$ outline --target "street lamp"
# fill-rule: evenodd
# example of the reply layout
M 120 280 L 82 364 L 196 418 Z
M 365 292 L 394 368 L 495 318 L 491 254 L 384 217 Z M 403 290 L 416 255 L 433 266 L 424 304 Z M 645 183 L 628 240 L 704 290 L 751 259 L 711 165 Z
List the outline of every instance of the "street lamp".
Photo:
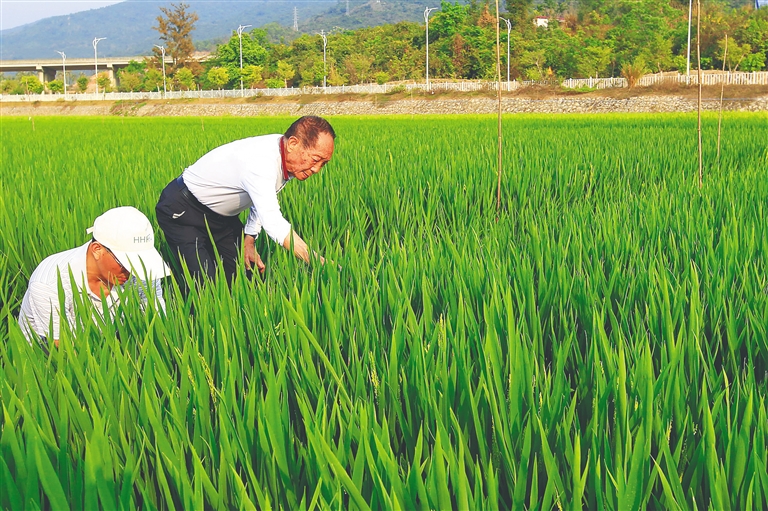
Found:
M 509 92 L 510 72 L 510 41 L 511 27 L 511 20 L 501 17 L 499 18 L 506 23 L 507 27 L 507 87 Z
M 166 84 L 165 60 L 165 50 L 164 46 L 156 45 L 154 45 L 155 47 L 160 49 L 161 50 L 162 60 L 163 80 L 164 88 L 164 92 L 163 97 L 165 97 L 167 93 Z
M 325 92 L 326 86 L 326 79 L 327 75 L 326 68 L 326 53 L 327 41 L 327 37 L 323 30 L 322 29 L 320 34 L 316 34 L 321 36 L 323 41 L 323 53 L 324 73 L 323 86 Z
M 98 69 L 97 48 L 98 42 L 107 38 L 94 38 L 93 42 L 92 43 L 94 49 L 95 67 L 96 94 L 97 93 L 98 95 Z
M 687 81 L 688 83 L 690 72 L 690 55 L 691 33 L 692 7 L 692 0 L 689 0 L 689 9 L 688 22 L 687 45 L 687 54 L 686 73 Z
M 66 57 L 65 53 L 57 50 L 54 51 L 62 56 L 63 64 L 63 82 L 64 94 L 66 100 L 67 93 L 66 72 Z
M 426 7 L 424 12 L 424 16 L 426 27 L 426 89 L 430 91 L 429 76 L 429 28 L 428 19 L 429 15 L 433 10 L 437 10 L 437 8 L 430 8 Z
M 244 29 L 253 26 L 251 25 L 240 25 L 237 30 L 237 33 L 239 38 L 240 60 L 240 77 L 241 93 L 241 97 L 244 96 L 242 72 L 243 72 L 242 44 L 242 34 Z

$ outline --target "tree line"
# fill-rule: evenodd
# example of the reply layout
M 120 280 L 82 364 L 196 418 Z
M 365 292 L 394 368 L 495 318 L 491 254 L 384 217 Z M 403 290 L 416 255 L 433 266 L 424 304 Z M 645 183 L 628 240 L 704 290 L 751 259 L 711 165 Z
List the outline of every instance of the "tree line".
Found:
M 184 3 L 161 9 L 156 28 L 172 62 L 165 65 L 170 90 L 239 88 L 241 81 L 246 88 L 320 86 L 325 76 L 328 86 L 425 79 L 425 23 L 404 22 L 354 30 L 334 28 L 327 32 L 326 60 L 324 64 L 322 36 L 306 33 L 289 40 L 287 29 L 278 35 L 261 27 L 242 33 L 242 40 L 235 31 L 226 43 L 218 45 L 206 61 L 194 60 L 192 35 L 197 17 Z M 510 21 L 509 39 L 507 24 L 501 23 L 502 73 L 505 78 L 508 67 L 511 79 L 542 80 L 639 75 L 651 72 L 686 71 L 688 40 L 688 2 L 676 0 L 548 0 L 535 4 L 530 0 L 507 0 L 502 16 Z M 429 18 L 429 73 L 433 79 L 494 79 L 496 70 L 495 57 L 496 20 L 489 3 L 473 0 L 466 4 L 444 2 Z M 768 9 L 755 9 L 752 4 L 734 5 L 721 0 L 702 1 L 701 24 L 701 69 L 721 69 L 725 57 L 725 68 L 733 71 L 756 71 L 766 69 L 768 49 Z M 119 88 L 125 91 L 162 90 L 160 49 L 154 48 L 154 57 L 133 63 L 119 73 Z M 690 68 L 696 70 L 695 47 L 696 29 L 694 20 Z M 242 73 L 240 64 L 242 42 Z M 507 40 L 510 51 L 507 59 Z

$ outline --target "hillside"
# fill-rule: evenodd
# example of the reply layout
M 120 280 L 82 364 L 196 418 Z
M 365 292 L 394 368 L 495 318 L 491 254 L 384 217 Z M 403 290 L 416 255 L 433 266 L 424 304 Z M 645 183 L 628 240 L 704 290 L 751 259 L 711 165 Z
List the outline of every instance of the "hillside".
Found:
M 0 59 L 56 58 L 55 50 L 64 50 L 69 58 L 93 56 L 92 41 L 94 37 L 107 37 L 98 46 L 100 56 L 119 56 L 148 54 L 154 44 L 158 44 L 158 33 L 152 29 L 161 6 L 168 6 L 170 2 L 151 0 L 127 0 L 119 4 L 63 16 L 50 17 L 24 26 L 0 31 Z M 293 27 L 293 8 L 298 7 L 299 31 L 313 33 L 322 29 L 329 31 L 335 27 L 350 29 L 396 22 L 406 20 L 417 21 L 423 19 L 423 6 L 415 0 L 350 0 L 349 17 L 346 13 L 346 2 L 334 0 L 308 0 L 293 2 L 271 1 L 243 1 L 213 2 L 189 0 L 188 4 L 199 17 L 193 37 L 197 42 L 225 40 L 240 23 L 258 27 L 268 24 Z

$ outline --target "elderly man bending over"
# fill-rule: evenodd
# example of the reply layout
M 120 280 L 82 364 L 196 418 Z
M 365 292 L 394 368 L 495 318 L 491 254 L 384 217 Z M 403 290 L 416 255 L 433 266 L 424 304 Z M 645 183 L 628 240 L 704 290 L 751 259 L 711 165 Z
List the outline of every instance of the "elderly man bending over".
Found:
M 204 275 L 214 279 L 218 263 L 214 254 L 219 253 L 227 279 L 231 280 L 236 272 L 244 232 L 244 263 L 248 270 L 254 267 L 264 273 L 265 266 L 255 249 L 254 240 L 263 229 L 275 241 L 309 263 L 311 250 L 282 215 L 276 194 L 291 180 L 303 181 L 320 171 L 333 155 L 335 132 L 326 119 L 307 115 L 295 121 L 284 134 L 265 135 L 238 140 L 213 149 L 187 168 L 179 177 L 170 182 L 162 192 L 156 207 L 157 220 L 174 254 L 184 260 L 192 276 L 199 280 Z M 237 215 L 249 209 L 248 221 L 244 226 Z
M 87 229 L 93 238 L 82 246 L 52 255 L 43 260 L 33 273 L 23 299 L 18 321 L 23 333 L 31 343 L 36 334 L 41 340 L 41 346 L 47 350 L 49 338 L 58 347 L 61 318 L 65 318 L 71 326 L 75 321 L 75 293 L 81 294 L 85 291 L 97 310 L 103 313 L 102 296 L 110 308 L 118 302 L 117 288 L 135 286 L 144 306 L 148 302 L 146 293 L 155 294 L 156 303 L 164 310 L 165 306 L 159 279 L 171 273 L 154 246 L 154 238 L 152 226 L 146 216 L 133 207 L 117 207 L 106 212 L 95 220 L 93 227 Z M 64 310 L 60 308 L 59 289 L 60 280 L 64 295 Z

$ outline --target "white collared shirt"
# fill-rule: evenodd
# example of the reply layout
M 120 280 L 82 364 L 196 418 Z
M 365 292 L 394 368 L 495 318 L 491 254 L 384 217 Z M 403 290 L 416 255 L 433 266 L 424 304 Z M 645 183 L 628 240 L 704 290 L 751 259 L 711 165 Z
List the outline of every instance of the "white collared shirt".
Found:
M 245 227 L 245 234 L 257 236 L 263 228 L 272 239 L 281 245 L 290 233 L 291 226 L 281 213 L 277 195 L 287 182 L 283 175 L 280 148 L 281 135 L 275 134 L 242 139 L 217 147 L 203 156 L 183 172 L 182 177 L 188 189 L 201 203 L 220 215 L 227 216 L 234 216 L 245 210 L 251 208 Z
M 37 335 L 51 339 L 59 339 L 61 318 L 65 317 L 71 327 L 75 325 L 75 293 L 81 293 L 85 289 L 97 312 L 104 314 L 102 298 L 93 292 L 88 285 L 86 264 L 89 241 L 82 246 L 52 255 L 43 260 L 34 271 L 30 279 L 29 286 L 23 298 L 18 321 L 20 327 L 25 336 L 31 342 L 34 331 Z M 132 275 L 130 279 L 123 287 L 136 285 L 143 307 L 148 301 L 144 290 L 152 290 L 159 306 L 165 310 L 160 280 L 154 280 L 149 286 Z M 119 301 L 118 294 L 118 286 L 113 286 L 106 298 L 107 307 L 111 310 Z M 60 310 L 59 291 L 59 275 L 64 295 L 64 310 Z

